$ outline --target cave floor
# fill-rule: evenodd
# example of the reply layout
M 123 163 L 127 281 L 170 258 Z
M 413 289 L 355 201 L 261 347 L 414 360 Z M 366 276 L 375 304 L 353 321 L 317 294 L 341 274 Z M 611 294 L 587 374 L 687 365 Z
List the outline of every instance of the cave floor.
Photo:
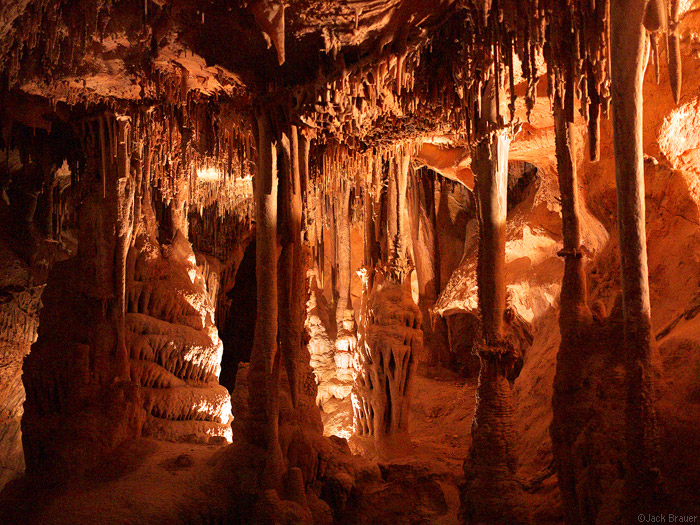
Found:
M 84 478 L 59 483 L 35 485 L 27 478 L 16 484 L 3 496 L 26 503 L 15 508 L 15 514 L 1 520 L 8 523 L 206 523 L 209 517 L 201 513 L 226 514 L 226 508 L 211 507 L 229 500 L 220 478 L 223 472 L 214 464 L 221 447 L 140 439 L 121 450 L 112 464 L 101 465 Z M 444 372 L 432 371 L 430 377 L 420 376 L 415 377 L 410 417 L 411 444 L 404 452 L 389 459 L 364 454 L 368 460 L 376 461 L 381 472 L 381 481 L 362 485 L 360 493 L 349 501 L 342 523 L 390 524 L 407 523 L 456 524 L 459 505 L 459 484 L 462 478 L 462 464 L 471 443 L 470 429 L 474 408 L 476 379 L 463 380 Z M 527 498 L 538 523 L 559 523 L 559 499 L 554 476 L 538 479 L 523 468 Z M 328 422 L 351 422 L 351 407 L 348 399 L 335 405 L 335 413 L 323 415 L 329 432 Z
M 13 507 L 13 515 L 0 516 L 0 523 L 72 524 L 82 523 L 109 524 L 144 523 L 155 524 L 208 522 L 203 512 L 214 514 L 217 503 L 227 499 L 217 479 L 217 472 L 214 466 L 214 457 L 221 447 L 195 444 L 165 442 L 148 439 L 140 439 L 117 451 L 114 461 L 100 466 L 83 478 L 50 482 L 35 483 L 26 477 L 3 494 L 13 505 L 0 505 L 4 510 Z
M 353 517 L 347 523 L 409 523 L 458 524 L 459 486 L 463 478 L 462 465 L 471 444 L 471 424 L 474 411 L 477 378 L 463 379 L 446 370 L 425 371 L 414 379 L 409 426 L 411 443 L 404 453 L 388 459 L 379 457 L 371 450 L 354 447 L 354 451 L 378 463 L 382 474 L 383 483 L 364 488 L 362 496 L 348 514 Z M 537 523 L 562 523 L 558 489 L 553 471 L 549 469 L 543 471 L 537 466 L 523 465 L 520 471 L 527 500 Z M 352 422 L 352 410 L 350 398 L 331 404 L 333 411 L 324 415 L 325 434 L 348 432 Z
M 411 444 L 394 451 L 390 458 L 383 457 L 366 444 L 353 439 L 349 441 L 353 452 L 378 463 L 382 476 L 382 483 L 363 487 L 362 496 L 350 504 L 347 523 L 419 523 L 458 524 L 459 493 L 458 486 L 462 476 L 462 465 L 471 441 L 470 431 L 477 379 L 463 379 L 446 370 L 437 369 L 424 372 L 414 378 L 409 424 Z M 352 408 L 349 396 L 343 400 L 333 399 L 325 405 L 327 412 L 323 414 L 324 434 L 349 437 L 352 427 Z

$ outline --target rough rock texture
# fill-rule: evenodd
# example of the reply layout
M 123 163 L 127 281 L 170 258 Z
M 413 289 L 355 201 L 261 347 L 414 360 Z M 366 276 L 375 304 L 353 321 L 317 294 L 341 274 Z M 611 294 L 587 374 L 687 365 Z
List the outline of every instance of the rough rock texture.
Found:
M 148 417 L 143 429 L 143 435 L 174 440 L 194 439 L 206 441 L 210 437 L 224 437 L 230 441 L 230 400 L 227 390 L 218 384 L 223 347 L 214 321 L 214 303 L 188 241 L 178 232 L 171 245 L 161 246 L 144 234 L 137 239 L 133 248 L 134 268 L 133 279 L 127 287 L 127 311 L 126 320 L 131 380 L 139 385 Z
M 393 447 L 405 445 L 408 438 L 408 412 L 410 404 L 411 386 L 416 370 L 416 356 L 420 354 L 423 342 L 423 335 L 420 329 L 420 312 L 405 284 L 397 284 L 379 273 L 375 273 L 372 291 L 367 293 L 357 350 L 354 357 L 355 379 L 352 395 L 354 421 L 353 425 L 355 436 L 372 438 L 379 452 L 390 454 Z
M 506 276 L 507 304 L 517 315 L 508 337 L 525 351 L 529 345 L 527 333 L 532 332 L 536 321 L 557 306 L 563 272 L 563 263 L 557 255 L 561 234 L 560 204 L 557 200 L 557 189 L 556 174 L 549 160 L 543 159 L 542 165 L 538 167 L 538 176 L 525 189 L 520 201 L 509 210 L 506 225 Z M 445 316 L 451 323 L 452 346 L 456 349 L 461 343 L 463 351 L 471 351 L 471 346 L 464 346 L 464 337 L 479 326 L 465 321 L 450 320 L 453 316 L 478 314 L 476 275 L 478 236 L 476 232 L 476 221 L 469 222 L 464 258 L 461 265 L 453 274 L 440 296 L 433 311 L 437 315 Z M 600 251 L 609 236 L 604 227 L 584 206 L 582 212 L 582 233 L 586 256 L 590 258 Z M 455 341 L 459 328 L 457 323 L 466 323 L 467 333 Z
M 307 316 L 305 320 L 305 328 L 309 335 L 308 347 L 311 358 L 310 364 L 313 369 L 318 388 L 316 403 L 322 406 L 332 398 L 343 399 L 349 395 L 352 385 L 337 379 L 337 364 L 335 358 L 336 348 L 331 339 L 332 329 L 328 314 L 328 306 L 322 293 L 316 286 L 316 280 L 313 274 L 309 280 L 311 288 L 307 305 Z
M 27 399 L 21 425 L 29 475 L 10 483 L 0 497 L 0 521 L 17 522 L 376 522 L 455 523 L 459 498 L 460 464 L 472 445 L 471 466 L 508 477 L 507 492 L 479 485 L 465 493 L 462 520 L 562 522 L 621 522 L 657 501 L 660 480 L 667 490 L 659 511 L 698 514 L 700 448 L 697 423 L 699 224 L 698 52 L 700 13 L 698 0 L 613 0 L 609 2 L 405 0 L 258 0 L 254 2 L 24 0 L 0 3 L 0 440 L 0 463 L 19 469 L 20 362 L 33 338 L 41 285 L 47 282 L 36 342 L 21 369 Z M 484 119 L 516 135 L 510 149 L 511 172 L 523 170 L 509 191 L 505 233 L 493 238 L 473 220 L 490 200 L 470 198 L 484 172 L 469 152 L 495 129 L 481 129 Z M 230 304 L 257 301 L 256 351 L 235 384 L 233 429 L 229 427 L 229 394 L 216 381 L 222 349 L 214 323 L 227 323 Z M 404 429 L 408 413 L 415 433 L 379 465 L 351 456 L 347 445 L 351 364 L 360 378 L 355 407 L 362 430 Z M 254 225 L 257 234 L 258 294 L 236 298 L 231 287 Z M 308 352 L 301 335 L 303 253 L 314 273 L 307 310 Z M 400 285 L 363 285 L 355 271 L 383 265 Z M 485 359 L 477 386 L 440 367 L 477 372 L 471 351 L 475 345 Z M 74 256 L 51 268 L 45 244 Z M 493 355 L 504 349 L 524 357 L 501 364 Z M 537 167 L 536 182 L 526 184 L 522 161 Z M 76 477 L 52 488 L 49 471 Z M 581 240 L 565 226 L 578 210 Z M 405 389 L 419 382 L 410 413 Z M 231 435 L 236 443 L 218 452 L 213 446 Z M 476 244 L 495 257 L 476 262 Z M 489 503 L 491 520 L 470 510 Z M 199 443 L 184 444 L 140 438 L 144 435 Z M 487 86 L 503 85 L 494 98 L 484 96 Z M 416 361 L 432 379 L 416 378 Z M 478 332 L 495 332 L 484 347 Z M 474 442 L 467 429 L 475 408 Z M 252 180 L 258 197 L 253 221 Z M 506 321 L 507 331 L 488 327 Z
M 0 487 L 23 473 L 25 468 L 20 426 L 25 395 L 21 379 L 23 359 L 29 353 L 30 347 L 36 338 L 43 285 L 35 283 L 36 277 L 27 264 L 17 257 L 7 244 L 0 241 L 0 347 L 0 451 Z

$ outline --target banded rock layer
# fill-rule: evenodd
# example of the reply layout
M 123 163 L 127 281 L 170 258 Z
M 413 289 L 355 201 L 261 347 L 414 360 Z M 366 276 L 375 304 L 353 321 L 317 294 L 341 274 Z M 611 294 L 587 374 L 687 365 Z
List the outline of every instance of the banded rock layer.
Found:
M 144 235 L 138 238 L 135 245 L 133 278 L 128 286 L 126 323 L 131 379 L 142 387 L 143 406 L 148 414 L 143 430 L 144 434 L 171 440 L 194 439 L 205 442 L 209 437 L 223 437 L 231 441 L 231 403 L 228 391 L 218 383 L 223 346 L 214 322 L 214 308 L 203 277 L 197 266 L 194 254 L 185 237 L 178 231 L 172 244 L 161 247 Z

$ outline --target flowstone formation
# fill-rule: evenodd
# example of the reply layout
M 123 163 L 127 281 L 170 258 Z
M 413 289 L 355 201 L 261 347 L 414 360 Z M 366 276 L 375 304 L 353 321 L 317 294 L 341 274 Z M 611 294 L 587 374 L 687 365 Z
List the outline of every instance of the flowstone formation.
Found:
M 206 441 L 210 438 L 222 438 L 231 441 L 231 403 L 228 391 L 218 383 L 223 346 L 214 321 L 214 307 L 208 294 L 204 279 L 196 264 L 195 253 L 179 230 L 170 245 L 160 245 L 145 234 L 137 238 L 132 255 L 134 259 L 133 279 L 127 287 L 127 308 L 126 321 L 131 379 L 140 386 L 147 418 L 143 428 L 143 434 L 161 439 Z
M 373 277 L 372 289 L 366 293 L 362 311 L 359 340 L 354 359 L 355 374 L 352 395 L 355 436 L 371 438 L 379 453 L 389 455 L 404 452 L 409 444 L 408 426 L 411 386 L 416 371 L 417 357 L 422 352 L 423 338 L 420 309 L 413 301 L 410 290 L 405 284 L 397 283 L 386 277 L 380 272 L 376 272 Z M 364 280 L 369 287 L 369 277 L 365 274 Z
M 129 358 L 129 373 L 105 385 L 104 381 L 119 366 L 108 348 L 117 341 L 113 325 L 103 318 L 101 302 L 88 300 L 72 284 L 78 270 L 71 260 L 59 264 L 44 296 L 39 339 L 25 365 L 25 387 L 28 393 L 23 428 L 28 465 L 33 469 L 62 468 L 64 462 L 75 465 L 92 462 L 127 438 L 143 435 L 162 439 L 208 442 L 211 438 L 231 441 L 230 397 L 226 389 L 218 384 L 222 348 L 214 322 L 214 312 L 190 245 L 179 232 L 171 245 L 160 245 L 142 231 L 129 254 L 131 270 L 126 288 L 125 343 Z M 75 451 L 75 443 L 91 443 L 93 457 L 83 458 L 84 452 Z M 62 313 L 68 304 L 75 314 L 68 323 Z M 105 391 L 104 397 L 93 398 L 98 391 Z M 57 426 L 65 417 L 71 424 Z

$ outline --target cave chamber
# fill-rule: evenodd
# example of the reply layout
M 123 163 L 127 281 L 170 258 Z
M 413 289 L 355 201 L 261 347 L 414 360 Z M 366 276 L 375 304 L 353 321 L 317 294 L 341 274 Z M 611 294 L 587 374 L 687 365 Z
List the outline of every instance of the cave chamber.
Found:
M 700 387 L 700 191 L 700 80 L 697 49 L 700 3 L 695 0 L 515 1 L 413 0 L 325 2 L 320 0 L 51 2 L 28 0 L 0 4 L 0 523 L 546 523 L 586 524 L 668 520 L 695 522 L 700 514 Z

